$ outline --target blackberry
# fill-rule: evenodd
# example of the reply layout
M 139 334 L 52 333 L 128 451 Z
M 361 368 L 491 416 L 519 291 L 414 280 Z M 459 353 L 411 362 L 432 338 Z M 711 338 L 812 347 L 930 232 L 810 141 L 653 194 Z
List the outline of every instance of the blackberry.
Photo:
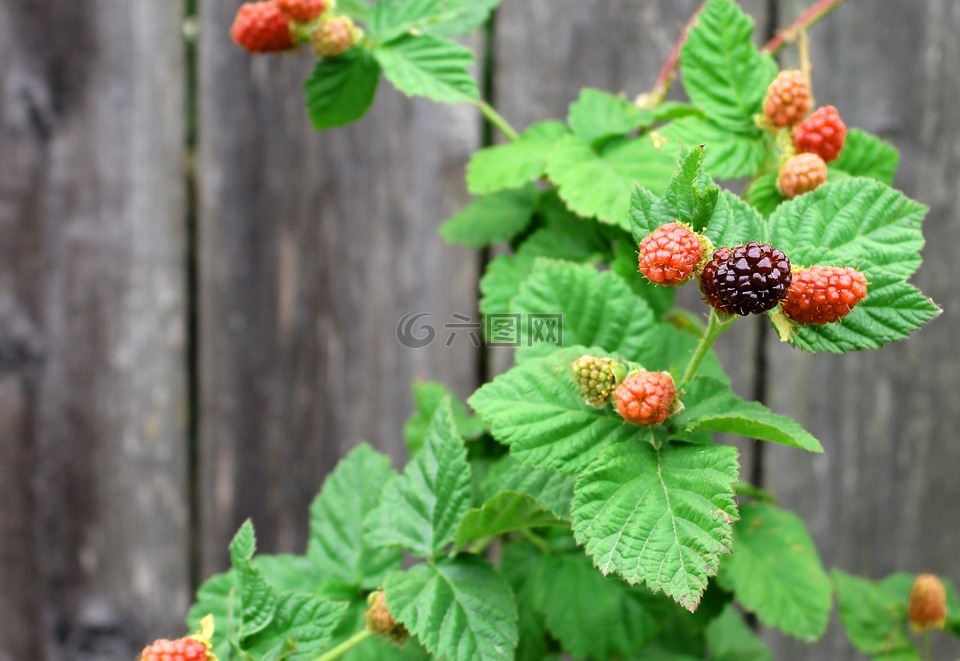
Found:
M 792 282 L 790 262 L 783 252 L 767 244 L 753 242 L 731 248 L 721 248 L 716 250 L 713 257 L 705 266 L 701 277 L 700 288 L 707 303 L 717 310 L 729 314 L 745 315 L 762 313 L 774 308 L 786 294 Z

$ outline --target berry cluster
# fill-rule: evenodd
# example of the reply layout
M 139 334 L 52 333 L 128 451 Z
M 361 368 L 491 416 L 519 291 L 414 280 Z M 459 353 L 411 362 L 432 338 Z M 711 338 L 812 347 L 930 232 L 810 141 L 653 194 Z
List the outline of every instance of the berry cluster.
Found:
M 252 53 L 264 53 L 287 51 L 307 41 L 318 57 L 334 57 L 345 52 L 361 40 L 362 34 L 347 16 L 330 16 L 327 0 L 263 0 L 243 4 L 237 12 L 231 31 L 232 39 L 241 47 Z
M 846 139 L 847 129 L 835 106 L 826 106 L 818 109 L 807 117 L 812 104 L 812 95 L 806 75 L 802 71 L 788 70 L 780 73 L 769 86 L 763 107 L 765 123 L 774 129 L 792 129 L 792 139 L 778 177 L 778 188 L 786 198 L 792 198 L 817 188 L 827 181 L 827 163 L 838 159 Z

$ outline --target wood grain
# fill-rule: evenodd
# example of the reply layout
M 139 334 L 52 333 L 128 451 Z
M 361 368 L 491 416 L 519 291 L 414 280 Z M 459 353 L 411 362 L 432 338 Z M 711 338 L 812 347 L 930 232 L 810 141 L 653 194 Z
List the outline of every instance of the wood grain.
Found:
M 185 118 L 181 1 L 102 4 L 90 1 L 47 0 L 29 3 L 4 3 L 0 10 L 0 40 L 4 64 L 0 79 L 0 191 L 0 284 L 0 436 L 3 509 L 0 542 L 0 659 L 131 659 L 147 638 L 182 629 L 181 615 L 188 602 L 188 518 L 185 377 L 185 201 L 182 165 Z
M 944 308 L 944 314 L 910 339 L 879 351 L 843 356 L 804 355 L 780 346 L 772 346 L 771 398 L 774 409 L 794 416 L 823 441 L 826 453 L 816 458 L 778 449 L 771 451 L 768 486 L 809 524 L 827 566 L 879 579 L 895 571 L 932 571 L 960 581 L 956 559 L 960 543 L 960 482 L 957 478 L 960 454 L 956 430 L 960 424 L 960 359 L 956 350 L 956 329 L 960 319 L 960 294 L 955 279 L 956 246 L 960 244 L 960 199 L 955 182 L 960 160 L 960 131 L 955 110 L 960 100 L 960 81 L 955 74 L 960 52 L 955 36 L 960 27 L 960 5 L 946 0 L 917 3 L 904 0 L 880 2 L 848 2 L 811 33 L 815 91 L 819 104 L 836 104 L 849 125 L 865 128 L 893 142 L 902 151 L 897 186 L 932 208 L 924 226 L 927 239 L 923 265 L 913 281 Z M 836 625 L 821 644 L 811 647 L 777 638 L 777 659 L 858 659 Z M 803 3 L 784 1 L 784 20 L 791 19 Z M 960 646 L 939 649 L 934 658 L 956 658 Z
M 477 257 L 474 252 L 448 247 L 436 236 L 436 226 L 465 202 L 464 164 L 481 137 L 478 115 L 470 106 L 440 107 L 423 100 L 410 101 L 384 86 L 371 113 L 357 125 L 318 134 L 309 127 L 300 90 L 314 60 L 309 54 L 251 58 L 229 41 L 228 29 L 238 2 L 201 3 L 200 8 L 200 309 L 202 574 L 224 567 L 227 542 L 242 520 L 252 516 L 264 551 L 303 549 L 307 536 L 307 508 L 327 472 L 355 444 L 364 439 L 398 459 L 405 455 L 401 428 L 412 407 L 410 384 L 415 377 L 445 382 L 464 397 L 476 387 L 477 348 L 462 332 L 447 349 L 445 325 L 454 313 L 472 316 L 476 308 Z M 409 312 L 428 312 L 438 338 L 426 348 L 413 351 L 398 344 L 396 324 Z

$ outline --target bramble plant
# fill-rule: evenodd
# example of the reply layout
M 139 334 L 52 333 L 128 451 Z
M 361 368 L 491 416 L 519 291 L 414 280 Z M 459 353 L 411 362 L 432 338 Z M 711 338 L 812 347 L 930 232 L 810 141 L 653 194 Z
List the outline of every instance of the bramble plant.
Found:
M 763 50 L 752 43 L 753 21 L 731 0 L 708 0 L 684 33 L 651 92 L 635 100 L 587 88 L 571 106 L 565 122 L 549 120 L 516 132 L 478 93 L 469 50 L 449 39 L 482 25 L 499 0 L 271 0 L 241 7 L 231 34 L 254 53 L 310 45 L 321 58 L 305 87 L 307 110 L 317 130 L 357 121 L 372 104 L 381 74 L 402 92 L 445 103 L 474 103 L 510 142 L 477 151 L 467 167 L 467 184 L 476 199 L 439 230 L 449 242 L 474 247 L 508 242 L 512 252 L 491 260 L 481 281 L 483 314 L 563 314 L 563 347 L 524 337 L 512 367 L 469 398 L 474 415 L 439 383 L 414 384 L 415 413 L 404 430 L 412 459 L 398 475 L 385 456 L 361 444 L 332 472 L 310 509 L 311 537 L 305 555 L 256 555 L 253 524 L 245 523 L 229 547 L 233 568 L 204 582 L 188 620 L 198 658 L 241 659 L 531 659 L 768 659 L 772 655 L 755 632 L 757 622 L 808 642 L 824 635 L 835 598 L 851 645 L 874 658 L 920 659 L 915 633 L 943 628 L 960 637 L 960 605 L 953 587 L 934 576 L 896 574 L 879 583 L 825 569 L 805 525 L 761 489 L 739 480 L 737 450 L 714 439 L 719 432 L 819 453 L 822 445 L 796 422 L 737 396 L 711 346 L 741 316 L 766 314 L 784 342 L 804 351 L 841 353 L 874 348 L 902 339 L 938 314 L 938 308 L 908 281 L 921 264 L 923 206 L 891 187 L 899 159 L 895 149 L 873 135 L 846 127 L 835 107 L 813 107 L 805 31 L 842 0 L 821 0 Z M 707 322 L 674 307 L 675 289 L 697 279 L 707 306 Z M 800 45 L 802 68 L 780 73 L 772 54 L 790 42 Z M 689 103 L 664 101 L 678 69 Z M 715 184 L 730 179 L 750 180 L 742 197 Z

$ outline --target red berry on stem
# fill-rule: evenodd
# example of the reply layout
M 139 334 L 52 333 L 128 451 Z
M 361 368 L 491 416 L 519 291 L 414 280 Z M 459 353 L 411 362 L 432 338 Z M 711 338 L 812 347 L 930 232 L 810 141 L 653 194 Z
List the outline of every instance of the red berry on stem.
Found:
M 251 2 L 243 4 L 237 12 L 231 31 L 232 38 L 240 46 L 253 53 L 263 53 L 287 50 L 294 46 L 287 16 L 282 13 L 276 3 L 271 0 L 266 2 Z
M 326 0 L 276 0 L 277 6 L 289 19 L 300 22 L 308 22 L 317 18 L 322 14 L 326 7 Z
M 816 189 L 827 181 L 828 173 L 826 162 L 818 155 L 810 153 L 796 154 L 785 162 L 781 170 L 777 182 L 780 191 L 786 198 L 793 198 Z
M 786 294 L 792 279 L 789 259 L 783 252 L 767 244 L 752 242 L 732 248 L 721 248 L 716 250 L 713 257 L 705 266 L 701 278 L 700 287 L 706 302 L 718 311 L 731 315 L 759 314 L 774 308 Z
M 844 145 L 847 134 L 847 129 L 838 112 L 834 106 L 827 106 L 817 110 L 797 126 L 794 130 L 794 142 L 798 152 L 817 154 L 826 162 L 832 162 L 838 158 Z
M 140 661 L 207 661 L 209 657 L 207 644 L 192 638 L 182 638 L 177 640 L 168 640 L 164 639 L 158 640 L 148 646 L 141 652 Z
M 705 239 L 682 224 L 674 222 L 657 228 L 641 241 L 639 248 L 639 269 L 647 279 L 656 284 L 671 286 L 684 283 L 702 268 L 707 249 Z
M 673 380 L 669 373 L 641 371 L 628 375 L 616 389 L 614 393 L 619 414 L 628 422 L 642 426 L 648 426 L 661 423 L 668 417 L 673 409 L 676 398 L 676 392 Z
M 854 268 L 846 267 L 813 266 L 793 274 L 792 283 L 782 303 L 782 311 L 793 321 L 804 324 L 826 324 L 838 321 L 850 313 L 855 306 L 867 296 L 867 284 L 866 277 Z
M 335 57 L 345 52 L 353 46 L 357 38 L 357 31 L 351 20 L 344 16 L 340 16 L 327 19 L 313 33 L 310 40 L 313 51 L 318 57 Z
M 946 590 L 942 582 L 935 574 L 922 574 L 917 576 L 909 594 L 908 609 L 908 620 L 915 631 L 924 631 L 930 629 L 942 629 L 945 625 L 947 613 L 947 597 Z
M 810 109 L 811 105 L 811 94 L 809 84 L 803 72 L 798 70 L 787 70 L 779 73 L 775 79 L 768 88 L 763 107 L 765 117 L 774 127 L 779 128 L 796 125 L 801 122 Z

